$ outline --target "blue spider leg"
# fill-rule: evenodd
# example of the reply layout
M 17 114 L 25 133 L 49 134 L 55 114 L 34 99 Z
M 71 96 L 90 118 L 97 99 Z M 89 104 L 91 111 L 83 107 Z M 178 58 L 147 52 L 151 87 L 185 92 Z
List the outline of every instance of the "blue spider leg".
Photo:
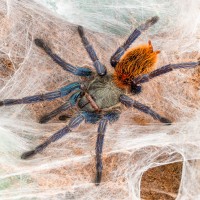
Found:
M 150 115 L 156 120 L 158 120 L 163 123 L 167 123 L 165 124 L 170 125 L 172 122 L 166 118 L 161 116 L 150 108 L 150 107 L 147 106 L 138 102 L 123 94 L 121 95 L 120 96 L 120 102 L 126 106 L 127 107 L 133 107 L 139 110 L 140 111 Z
M 70 132 L 71 132 L 71 129 L 73 129 L 77 127 L 84 121 L 85 117 L 83 114 L 79 114 L 79 115 L 71 119 L 68 125 L 64 127 L 64 128 L 60 130 L 55 133 L 44 142 L 36 147 L 34 150 L 23 153 L 21 156 L 22 159 L 26 159 L 41 152 L 49 145 L 53 142 L 57 141 L 58 140 Z
M 132 80 L 132 83 L 136 85 L 138 84 L 147 82 L 151 80 L 151 79 L 166 73 L 173 71 L 175 69 L 188 68 L 192 68 L 196 67 L 200 65 L 200 61 L 196 62 L 183 63 L 175 64 L 170 64 L 157 69 L 148 74 L 146 74 L 139 76 L 136 78 Z
M 26 159 L 41 152 L 49 145 L 53 142 L 57 141 L 58 140 L 67 134 L 72 131 L 71 129 L 77 128 L 83 121 L 91 123 L 95 123 L 100 119 L 100 115 L 93 113 L 85 112 L 81 112 L 80 114 L 70 120 L 69 124 L 62 129 L 58 131 L 55 133 L 44 142 L 36 147 L 34 150 L 23 153 L 21 156 L 22 159 Z M 75 100 L 77 98 L 74 98 L 74 102 Z M 77 95 L 78 97 L 78 92 Z
M 53 53 L 49 46 L 47 46 L 42 39 L 35 39 L 35 44 L 39 47 L 43 49 L 47 54 L 48 55 L 51 57 L 53 61 L 59 65 L 66 71 L 70 72 L 75 75 L 80 76 L 89 76 L 93 73 L 92 72 L 91 70 L 87 68 L 83 68 L 76 66 L 74 66 L 66 62 L 62 59 L 56 54 Z
M 105 66 L 101 64 L 101 63 L 98 58 L 95 51 L 92 46 L 89 42 L 85 35 L 84 30 L 82 26 L 78 26 L 78 31 L 81 38 L 83 44 L 90 57 L 93 62 L 93 64 L 98 74 L 98 75 L 102 76 L 106 75 L 107 72 Z
M 57 98 L 62 97 L 67 95 L 71 92 L 75 90 L 80 90 L 81 88 L 81 84 L 77 82 L 75 82 L 61 88 L 60 89 L 60 90 L 43 94 L 30 96 L 25 97 L 21 99 L 6 99 L 2 101 L 0 101 L 0 106 L 7 106 L 19 104 L 28 104 L 35 103 L 43 101 L 51 101 Z
M 70 109 L 74 106 L 75 106 L 76 103 L 80 97 L 82 93 L 83 92 L 76 92 L 78 93 L 74 93 L 69 99 L 69 101 L 65 102 L 65 103 L 54 110 L 46 115 L 45 115 L 41 118 L 39 122 L 41 123 L 45 123 L 47 122 L 57 115 L 62 112 Z
M 105 134 L 108 122 L 112 123 L 118 120 L 119 118 L 120 113 L 117 111 L 113 111 L 106 113 L 100 121 L 99 124 L 98 130 L 98 134 L 96 144 L 96 175 L 95 184 L 98 185 L 101 181 L 103 167 L 102 160 L 102 154 L 104 139 Z
M 116 66 L 120 59 L 124 54 L 126 51 L 130 46 L 142 33 L 143 32 L 150 28 L 150 27 L 156 23 L 159 19 L 157 16 L 155 16 L 153 17 L 145 22 L 145 23 L 141 25 L 135 29 L 124 43 L 123 45 L 119 47 L 116 51 L 111 57 L 110 62 L 112 67 L 116 67 Z

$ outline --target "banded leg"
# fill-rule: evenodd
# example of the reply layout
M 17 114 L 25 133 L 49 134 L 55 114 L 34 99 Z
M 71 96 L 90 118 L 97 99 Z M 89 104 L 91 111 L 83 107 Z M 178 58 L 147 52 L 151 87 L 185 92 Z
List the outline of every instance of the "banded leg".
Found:
M 80 76 L 89 76 L 93 73 L 92 72 L 91 70 L 87 68 L 83 68 L 76 66 L 74 66 L 66 62 L 57 55 L 53 53 L 51 49 L 47 46 L 42 39 L 35 39 L 35 44 L 39 47 L 43 49 L 52 59 L 53 61 L 59 65 L 66 71 L 70 72 L 75 75 Z
M 81 90 L 81 84 L 77 82 L 75 82 L 61 88 L 60 89 L 60 90 L 43 94 L 30 96 L 25 97 L 21 99 L 6 99 L 2 101 L 0 101 L 0 106 L 7 106 L 19 104 L 28 104 L 35 103 L 43 101 L 50 101 L 55 99 L 61 97 L 68 95 L 71 92 L 75 90 Z
M 45 123 L 47 122 L 57 115 L 63 111 L 65 111 L 71 109 L 76 103 L 78 99 L 81 95 L 82 93 L 80 92 L 78 92 L 74 94 L 70 97 L 69 101 L 68 101 L 62 105 L 46 115 L 45 115 L 41 118 L 39 122 L 41 123 Z
M 133 107 L 139 110 L 140 111 L 150 115 L 156 120 L 158 120 L 163 123 L 167 123 L 165 124 L 170 125 L 171 123 L 171 121 L 166 118 L 161 116 L 150 108 L 149 107 L 134 100 L 125 95 L 121 94 L 123 95 L 120 95 L 120 102 L 126 106 L 129 107 Z
M 100 120 L 98 130 L 98 134 L 96 144 L 96 175 L 95 184 L 98 185 L 101 181 L 103 167 L 102 160 L 102 153 L 103 147 L 104 137 L 106 130 L 106 129 L 108 122 L 112 123 L 118 120 L 119 116 L 120 113 L 116 111 L 112 111 L 104 115 L 104 117 Z
M 83 112 L 77 116 L 71 119 L 68 125 L 64 127 L 64 128 L 60 130 L 55 133 L 44 142 L 36 147 L 34 150 L 23 153 L 21 156 L 22 159 L 26 159 L 41 152 L 49 145 L 53 142 L 57 141 L 58 140 L 70 132 L 71 132 L 71 129 L 73 129 L 77 127 L 85 120 L 85 122 L 94 123 L 95 123 L 99 120 L 100 116 L 96 114 L 93 113 Z
M 132 80 L 132 83 L 136 85 L 142 83 L 148 82 L 149 81 L 153 78 L 154 78 L 163 74 L 165 74 L 174 70 L 175 69 L 188 68 L 192 68 L 196 67 L 200 65 L 200 61 L 196 62 L 183 63 L 175 64 L 170 64 L 157 69 L 148 74 L 145 74 L 138 77 Z
M 116 66 L 120 59 L 126 51 L 130 46 L 141 34 L 141 33 L 145 31 L 150 27 L 156 23 L 159 19 L 156 15 L 155 17 L 153 17 L 145 22 L 145 23 L 141 25 L 133 31 L 126 41 L 125 41 L 123 45 L 119 47 L 115 53 L 111 56 L 110 62 L 112 67 L 116 67 Z
M 89 42 L 85 35 L 84 30 L 82 26 L 78 26 L 78 31 L 81 38 L 83 44 L 90 57 L 93 62 L 93 64 L 98 74 L 98 75 L 102 76 L 106 75 L 106 69 L 104 65 L 102 65 L 97 56 L 95 51 L 92 46 Z

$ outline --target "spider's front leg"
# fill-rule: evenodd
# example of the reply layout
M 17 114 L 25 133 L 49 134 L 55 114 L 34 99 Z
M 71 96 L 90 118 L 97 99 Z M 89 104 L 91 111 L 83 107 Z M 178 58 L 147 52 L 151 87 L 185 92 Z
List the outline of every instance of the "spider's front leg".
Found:
M 77 92 L 72 95 L 71 96 L 67 102 L 57 108 L 51 112 L 45 115 L 41 118 L 39 122 L 41 123 L 45 123 L 52 119 L 53 118 L 57 115 L 62 112 L 70 109 L 74 106 L 75 106 L 76 103 L 82 94 L 82 91 L 78 91 L 80 92 Z
M 86 76 L 86 77 L 91 75 L 92 73 L 93 72 L 89 69 L 87 68 L 77 67 L 79 66 L 74 66 L 69 63 L 68 63 L 58 56 L 57 54 L 53 53 L 53 52 L 49 46 L 41 39 L 37 39 L 39 38 L 35 39 L 35 44 L 46 52 L 46 54 L 50 56 L 54 62 L 61 66 L 64 70 L 69 72 L 75 75 L 80 76 Z
M 76 82 L 73 83 L 72 83 L 59 89 L 58 91 L 49 92 L 44 94 L 29 96 L 19 99 L 7 99 L 0 101 L 0 106 L 8 106 L 20 104 L 30 104 L 39 102 L 44 101 L 51 101 L 57 98 L 63 97 L 67 95 L 73 91 L 78 90 L 79 90 L 83 87 L 82 86 L 80 83 Z
M 71 109 L 72 107 L 71 103 L 68 101 L 66 102 L 54 110 L 47 114 L 41 117 L 41 120 L 40 118 L 39 123 L 43 123 L 42 124 L 47 122 L 53 118 L 60 113 L 67 110 Z
M 102 161 L 102 153 L 103 147 L 104 137 L 106 130 L 106 129 L 108 122 L 112 123 L 118 120 L 120 114 L 119 111 L 112 111 L 107 113 L 106 113 L 100 121 L 99 124 L 98 130 L 98 134 L 96 144 L 96 176 L 95 183 L 97 186 L 101 182 L 103 166 Z
M 95 123 L 100 119 L 100 116 L 96 114 L 85 112 L 81 112 L 80 114 L 70 120 L 69 124 L 62 129 L 58 131 L 48 138 L 46 141 L 39 145 L 33 150 L 23 153 L 21 156 L 22 159 L 26 159 L 35 155 L 41 152 L 51 144 L 51 143 L 56 141 L 60 139 L 67 134 L 72 131 L 72 129 L 76 128 L 77 127 L 85 120 L 86 122 Z

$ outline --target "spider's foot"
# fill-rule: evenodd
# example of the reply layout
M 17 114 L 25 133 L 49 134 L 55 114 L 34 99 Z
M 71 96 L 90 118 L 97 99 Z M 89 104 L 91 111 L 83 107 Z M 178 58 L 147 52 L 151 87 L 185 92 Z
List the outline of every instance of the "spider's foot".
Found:
M 43 124 L 49 121 L 51 119 L 48 117 L 44 116 L 40 118 L 39 123 Z
M 78 31 L 80 36 L 83 36 L 84 35 L 84 31 L 82 26 L 78 26 Z
M 4 105 L 3 101 L 0 101 L 0 106 L 3 106 Z
M 145 23 L 138 27 L 139 30 L 141 31 L 145 31 L 146 30 L 156 23 L 159 19 L 159 17 L 157 16 L 155 16 L 153 17 L 145 22 Z
M 98 186 L 99 186 L 100 182 L 101 182 L 102 172 L 101 171 L 97 171 L 95 182 L 95 185 Z
M 156 23 L 159 19 L 159 17 L 157 16 L 155 16 L 153 17 L 148 21 L 152 24 L 150 25 L 152 25 Z
M 38 39 L 38 38 L 34 40 L 35 43 L 38 47 L 43 48 L 45 47 L 45 44 L 43 40 L 42 39 Z
M 166 118 L 162 117 L 160 120 L 160 122 L 165 123 L 167 125 L 171 125 L 173 123 L 171 121 Z
M 33 149 L 32 151 L 28 151 L 24 153 L 21 155 L 21 159 L 26 159 L 34 155 L 35 153 L 35 151 Z
M 40 124 L 43 124 L 47 122 L 49 120 L 47 119 L 41 118 L 39 121 Z

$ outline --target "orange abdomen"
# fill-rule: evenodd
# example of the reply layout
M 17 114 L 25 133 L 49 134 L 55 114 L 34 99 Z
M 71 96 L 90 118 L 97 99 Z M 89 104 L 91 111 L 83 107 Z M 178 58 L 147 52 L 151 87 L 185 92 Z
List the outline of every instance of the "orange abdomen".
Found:
M 122 57 L 116 67 L 115 66 L 114 81 L 118 87 L 123 88 L 125 88 L 131 84 L 131 80 L 136 77 L 140 75 L 149 73 L 155 69 L 155 65 L 157 61 L 157 54 L 161 53 L 158 51 L 153 52 L 153 48 L 150 41 L 147 45 L 143 45 L 129 49 Z

